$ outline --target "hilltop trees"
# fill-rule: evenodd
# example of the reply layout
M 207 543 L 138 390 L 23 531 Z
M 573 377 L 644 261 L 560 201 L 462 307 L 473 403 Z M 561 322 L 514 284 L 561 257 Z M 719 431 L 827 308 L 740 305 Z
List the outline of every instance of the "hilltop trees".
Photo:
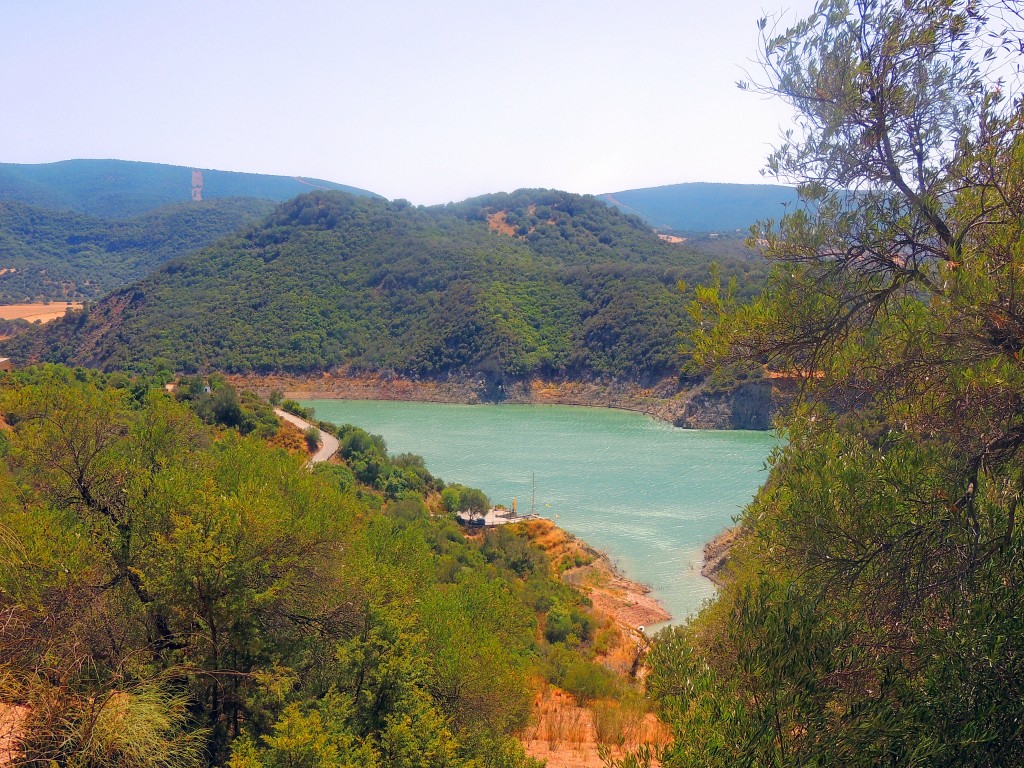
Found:
M 918 765 L 1017 765 L 1024 757 L 1020 602 L 1024 597 L 1020 566 L 1024 547 L 1016 512 L 1024 489 L 1024 307 L 1024 175 L 1018 71 L 1022 21 L 1013 4 L 918 0 L 822 1 L 811 17 L 780 33 L 763 24 L 766 84 L 754 87 L 785 99 L 796 109 L 796 127 L 769 159 L 769 173 L 798 182 L 808 206 L 754 232 L 762 251 L 775 266 L 764 297 L 739 309 L 717 290 L 703 290 L 693 315 L 704 328 L 697 350 L 709 362 L 755 361 L 804 379 L 803 397 L 784 422 L 790 444 L 775 457 L 768 486 L 744 514 L 745 537 L 736 554 L 735 579 L 691 627 L 662 638 L 650 684 L 681 735 L 667 765 Z
M 172 262 L 143 281 L 115 292 L 85 312 L 5 342 L 7 352 L 20 363 L 41 359 L 150 372 L 162 365 L 184 372 L 306 372 L 340 367 L 420 378 L 458 377 L 478 382 L 488 397 L 499 398 L 508 383 L 535 376 L 612 377 L 644 382 L 676 375 L 683 363 L 676 332 L 689 321 L 676 286 L 706 280 L 710 260 L 685 245 L 665 243 L 636 219 L 626 217 L 595 198 L 543 190 L 527 190 L 511 195 L 494 195 L 453 205 L 423 208 L 318 191 L 283 204 L 259 224 L 188 257 Z M 763 273 L 742 257 L 724 260 L 722 271 L 751 291 L 759 290 Z M 490 229 L 488 218 L 519 211 L 528 232 L 521 236 Z

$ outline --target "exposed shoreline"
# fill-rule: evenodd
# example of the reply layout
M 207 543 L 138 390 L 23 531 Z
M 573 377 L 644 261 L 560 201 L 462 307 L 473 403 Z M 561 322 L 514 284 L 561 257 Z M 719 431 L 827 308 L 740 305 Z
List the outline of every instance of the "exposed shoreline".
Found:
M 642 637 L 636 628 L 665 622 L 673 617 L 655 598 L 650 596 L 651 588 L 626 576 L 615 566 L 610 557 L 557 525 L 552 519 L 538 517 L 516 524 L 523 526 L 531 540 L 544 550 L 555 568 L 566 582 L 574 585 L 590 597 L 596 611 L 615 623 L 620 631 L 636 645 Z M 311 426 L 307 420 L 277 409 L 276 413 L 279 419 L 297 430 L 302 430 Z M 310 459 L 310 464 L 330 459 L 334 451 L 330 451 L 327 456 L 322 449 Z M 331 438 L 336 451 L 337 439 L 324 435 Z
M 595 654 L 595 660 L 624 678 L 643 677 L 646 671 L 643 660 L 648 646 L 648 639 L 639 628 L 669 620 L 671 615 L 650 595 L 650 588 L 623 575 L 607 555 L 560 528 L 551 520 L 543 518 L 519 524 L 532 542 L 545 551 L 555 573 L 589 599 L 601 631 L 614 637 Z M 520 736 L 528 755 L 546 761 L 549 768 L 601 768 L 607 764 L 601 757 L 598 741 L 597 704 L 579 702 L 570 694 L 554 686 L 543 684 L 535 699 L 533 723 Z M 654 714 L 632 713 L 629 726 L 621 732 L 622 742 L 609 745 L 613 757 L 620 758 L 641 743 L 668 744 L 672 735 Z
M 595 612 L 613 622 L 629 646 L 635 648 L 643 640 L 638 628 L 669 621 L 673 617 L 651 594 L 651 588 L 624 575 L 614 564 L 608 555 L 558 526 L 554 521 L 546 517 L 520 523 L 531 540 L 547 554 L 556 572 L 561 572 L 563 580 L 577 588 L 591 599 Z
M 510 382 L 498 387 L 483 380 L 453 377 L 438 380 L 412 379 L 379 373 L 358 373 L 336 370 L 319 374 L 299 375 L 273 374 L 228 375 L 227 380 L 237 387 L 252 390 L 265 397 L 275 390 L 281 391 L 285 397 L 301 400 L 329 399 L 348 400 L 372 400 L 466 404 L 504 403 L 513 404 L 545 404 L 611 408 L 639 412 L 682 428 L 705 429 L 768 429 L 776 393 L 774 386 L 761 383 L 752 386 L 764 389 L 751 408 L 743 388 L 731 393 L 707 393 L 702 386 L 682 387 L 677 378 L 666 378 L 646 387 L 636 383 L 611 380 L 534 379 Z
M 582 552 L 587 563 L 564 570 L 563 578 L 589 595 L 598 611 L 614 622 L 625 636 L 632 637 L 634 647 L 642 641 L 643 635 L 636 629 L 669 622 L 673 617 L 651 594 L 650 587 L 623 574 L 614 564 L 608 554 L 593 547 L 548 519 L 541 517 L 526 531 L 556 562 L 567 556 L 564 550 L 571 549 L 575 558 Z M 377 377 L 337 378 L 326 374 L 321 378 L 268 377 L 231 377 L 232 384 L 252 389 L 267 397 L 272 388 L 282 390 L 286 396 L 297 399 L 340 399 L 392 400 L 413 402 L 480 403 L 479 399 L 449 399 L 452 390 L 429 383 L 396 380 Z M 704 544 L 700 575 L 718 587 L 722 585 L 721 573 L 738 531 L 737 527 L 728 528 Z M 546 525 L 558 532 L 557 537 L 543 530 Z M 610 407 L 592 403 L 585 404 L 594 407 Z M 301 420 L 291 416 L 293 426 Z M 382 385 L 386 382 L 389 386 L 385 393 Z M 551 404 L 583 404 L 555 402 Z M 260 387 L 268 388 L 262 393 Z
M 652 595 L 650 587 L 627 577 L 618 569 L 608 555 L 561 528 L 550 518 L 535 518 L 511 525 L 524 531 L 531 541 L 547 554 L 552 571 L 586 597 L 600 626 L 611 632 L 614 639 L 604 645 L 594 659 L 623 677 L 642 677 L 646 671 L 643 661 L 649 642 L 642 628 L 665 622 L 673 617 Z M 534 702 L 534 721 L 519 737 L 528 754 L 547 763 L 552 768 L 600 768 L 606 764 L 599 749 L 596 711 L 591 704 L 580 704 L 572 695 L 545 683 L 536 694 Z M 630 739 L 610 746 L 612 756 L 620 758 L 639 743 L 668 744 L 672 735 L 654 714 L 634 714 L 627 727 L 623 726 L 622 738 Z M 293 417 L 285 422 L 298 430 L 305 421 Z
M 739 525 L 727 528 L 706 543 L 703 549 L 703 563 L 700 573 L 717 587 L 722 587 L 728 575 L 729 555 L 742 533 Z

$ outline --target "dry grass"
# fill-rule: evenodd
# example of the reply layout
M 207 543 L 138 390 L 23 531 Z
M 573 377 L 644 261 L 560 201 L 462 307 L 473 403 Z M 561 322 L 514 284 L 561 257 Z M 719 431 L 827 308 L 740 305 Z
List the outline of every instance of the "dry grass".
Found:
M 622 701 L 598 701 L 593 704 L 592 711 L 596 741 L 607 746 L 627 746 L 634 747 L 644 742 L 647 713 L 638 701 L 626 699 Z
M 291 423 L 279 418 L 279 428 L 277 433 L 267 441 L 272 447 L 281 447 L 291 453 L 305 456 L 311 453 L 309 449 L 303 432 Z
M 572 695 L 554 686 L 544 685 L 535 700 L 533 723 L 521 737 L 527 752 L 533 757 L 547 761 L 548 768 L 597 768 L 605 764 L 599 754 L 599 746 L 608 747 L 615 758 L 645 743 L 658 747 L 666 745 L 670 739 L 668 729 L 651 714 L 645 712 L 640 701 L 615 702 L 599 701 L 588 707 L 580 707 Z
M 45 302 L 39 303 L 0 305 L 0 319 L 6 320 L 23 319 L 29 322 L 37 322 L 46 323 L 64 316 L 68 311 L 81 309 L 83 305 L 79 302 Z
M 532 542 L 543 550 L 549 559 L 554 573 L 560 573 L 568 567 L 580 563 L 591 563 L 599 554 L 583 542 L 555 525 L 553 521 L 546 519 L 537 519 L 522 523 L 524 530 Z

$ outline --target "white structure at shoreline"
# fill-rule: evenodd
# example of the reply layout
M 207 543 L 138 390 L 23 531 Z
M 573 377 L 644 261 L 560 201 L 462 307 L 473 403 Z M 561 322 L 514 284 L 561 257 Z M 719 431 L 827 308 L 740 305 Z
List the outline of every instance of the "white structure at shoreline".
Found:
M 468 510 L 456 513 L 456 520 L 462 525 L 469 527 L 492 527 L 539 518 L 537 514 L 519 515 L 515 509 L 515 504 L 511 510 L 501 507 L 493 507 L 483 514 Z

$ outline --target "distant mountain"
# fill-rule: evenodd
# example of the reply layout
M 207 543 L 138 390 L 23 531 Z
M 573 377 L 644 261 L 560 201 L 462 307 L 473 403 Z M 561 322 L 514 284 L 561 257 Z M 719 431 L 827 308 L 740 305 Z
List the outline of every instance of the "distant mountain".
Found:
M 70 210 L 105 218 L 128 218 L 162 206 L 190 201 L 192 185 L 192 167 L 117 160 L 69 160 L 45 164 L 0 164 L 0 201 L 8 200 L 54 210 Z M 324 180 L 202 169 L 203 200 L 233 197 L 253 198 L 281 202 L 315 189 L 344 191 L 356 195 L 377 196 L 372 192 Z
M 739 229 L 745 234 L 750 226 L 760 220 L 770 219 L 779 220 L 785 211 L 785 206 L 797 206 L 798 200 L 795 188 L 776 185 L 753 185 L 706 183 L 685 183 L 658 187 L 630 190 L 599 195 L 601 199 L 627 213 L 637 215 L 657 229 L 684 232 L 732 232 Z
M 145 276 L 163 263 L 211 244 L 218 239 L 260 219 L 274 208 L 274 203 L 265 199 L 225 198 L 164 206 L 127 220 L 110 220 L 73 211 L 52 210 L 12 201 L 0 201 L 0 303 L 15 303 L 45 300 L 80 300 L 97 299 L 109 291 Z
M 626 216 L 593 197 L 546 190 L 522 190 L 432 208 L 332 192 L 315 192 L 284 203 L 264 220 L 201 251 L 168 263 L 146 279 L 118 290 L 88 309 L 4 343 L 4 352 L 20 362 L 46 360 L 116 369 L 146 370 L 161 366 L 180 371 L 301 372 L 348 366 L 415 377 L 482 376 L 492 383 L 534 375 L 609 376 L 641 381 L 678 373 L 684 360 L 679 337 L 690 321 L 677 283 L 707 281 L 710 259 L 684 245 L 665 242 L 637 217 Z M 765 268 L 755 259 L 724 260 L 724 277 L 736 276 L 745 295 L 759 291 Z

